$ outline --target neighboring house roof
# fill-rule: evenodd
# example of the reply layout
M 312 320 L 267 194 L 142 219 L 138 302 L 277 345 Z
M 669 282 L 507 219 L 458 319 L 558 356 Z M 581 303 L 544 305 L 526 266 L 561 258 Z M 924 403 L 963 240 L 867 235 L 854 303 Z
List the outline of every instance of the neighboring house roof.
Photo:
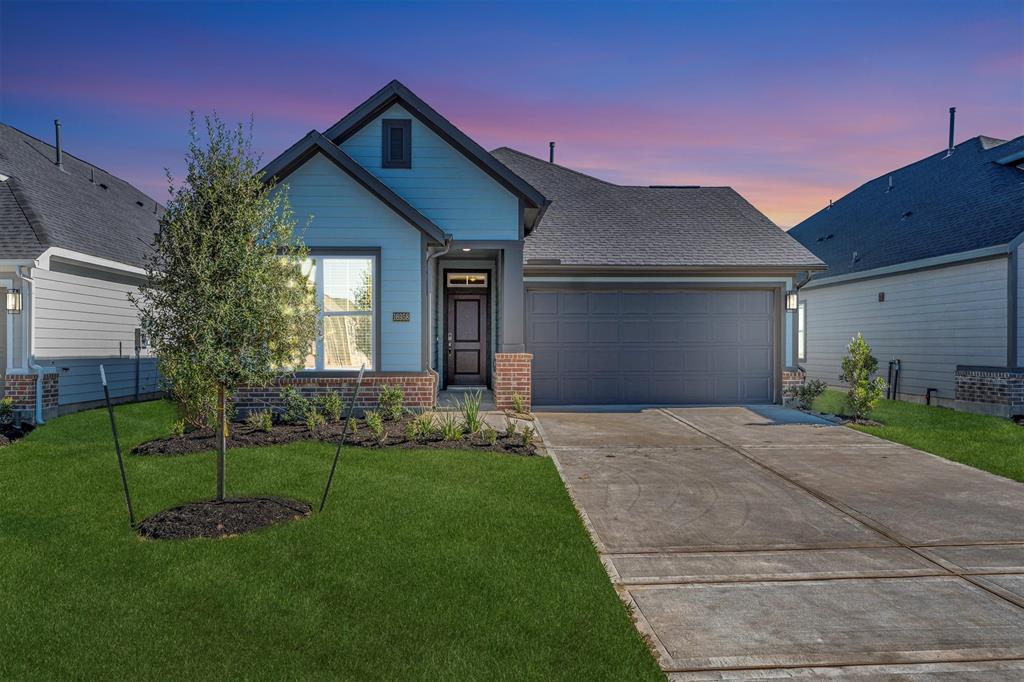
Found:
M 154 200 L 128 183 L 64 151 L 62 171 L 55 163 L 56 151 L 53 146 L 5 124 L 0 124 L 0 174 L 10 178 L 0 184 L 0 258 L 34 258 L 50 247 L 58 247 L 143 268 L 144 258 L 158 229 L 159 214 L 162 209 Z
M 340 148 L 319 132 L 313 130 L 268 164 L 261 172 L 267 182 L 279 183 L 315 154 L 320 153 L 351 177 L 409 223 L 439 243 L 445 242 L 445 234 L 443 230 L 398 195 L 349 156 Z
M 498 161 L 489 153 L 397 80 L 393 80 L 324 132 L 326 137 L 338 144 L 396 103 L 400 104 L 472 162 L 510 191 L 524 201 L 535 218 L 527 226 L 527 232 L 531 229 L 547 204 L 547 198 L 528 182 Z
M 858 272 L 923 259 L 1007 244 L 1024 231 L 1024 171 L 1012 164 L 1024 149 L 1024 135 L 1009 141 L 980 136 L 958 144 L 951 156 L 945 150 L 868 182 L 791 229 L 789 233 L 828 264 L 827 272 L 816 275 L 815 279 Z
M 551 264 L 577 266 L 619 266 L 706 269 L 746 268 L 821 269 L 822 263 L 730 187 L 649 187 L 616 185 L 508 148 L 493 150 L 493 156 L 535 186 L 552 201 L 536 229 L 525 239 L 524 256 L 527 265 Z

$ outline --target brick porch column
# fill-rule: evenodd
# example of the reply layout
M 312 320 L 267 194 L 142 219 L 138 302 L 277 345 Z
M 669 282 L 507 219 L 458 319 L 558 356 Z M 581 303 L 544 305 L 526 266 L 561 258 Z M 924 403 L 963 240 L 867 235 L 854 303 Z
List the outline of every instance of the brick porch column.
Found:
M 517 394 L 522 398 L 527 412 L 531 410 L 532 390 L 532 353 L 494 353 L 495 369 L 492 383 L 496 406 L 497 410 L 511 410 L 513 405 L 512 395 Z

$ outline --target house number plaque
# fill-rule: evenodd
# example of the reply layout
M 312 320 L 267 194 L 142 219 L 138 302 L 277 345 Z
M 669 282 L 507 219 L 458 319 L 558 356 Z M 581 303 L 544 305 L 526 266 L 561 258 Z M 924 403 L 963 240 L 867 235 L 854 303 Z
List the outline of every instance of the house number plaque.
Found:
M 392 317 L 392 322 L 409 322 L 411 319 L 411 312 L 393 312 Z

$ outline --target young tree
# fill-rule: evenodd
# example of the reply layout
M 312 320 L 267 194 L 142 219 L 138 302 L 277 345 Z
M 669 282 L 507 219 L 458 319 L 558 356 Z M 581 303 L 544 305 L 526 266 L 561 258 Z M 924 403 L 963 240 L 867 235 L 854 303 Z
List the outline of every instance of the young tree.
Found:
M 842 373 L 839 378 L 848 384 L 847 403 L 852 417 L 859 420 L 868 417 L 885 391 L 886 381 L 880 377 L 872 378 L 878 367 L 878 361 L 871 353 L 871 348 L 859 332 L 851 341 L 842 360 Z
M 252 153 L 251 134 L 240 125 L 231 129 L 215 116 L 205 118 L 205 137 L 199 134 L 195 116 L 191 116 L 185 178 L 177 187 L 168 171 L 171 198 L 160 221 L 160 229 L 146 265 L 148 280 L 133 299 L 158 360 L 161 374 L 188 411 L 209 415 L 214 403 L 218 432 L 217 499 L 224 500 L 227 403 L 238 386 L 269 384 L 280 371 L 299 368 L 317 332 L 317 307 L 313 290 L 301 267 L 308 254 L 299 237 L 283 186 L 274 192 L 258 175 L 258 158 Z

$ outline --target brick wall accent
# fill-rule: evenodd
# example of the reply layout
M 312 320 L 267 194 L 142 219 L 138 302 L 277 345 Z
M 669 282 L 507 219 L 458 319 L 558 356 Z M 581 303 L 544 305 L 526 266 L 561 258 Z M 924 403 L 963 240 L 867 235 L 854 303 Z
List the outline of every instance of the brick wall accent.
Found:
M 21 373 L 17 374 L 7 374 L 4 378 L 4 395 L 13 398 L 13 408 L 24 420 L 34 420 L 35 412 L 37 377 L 34 373 Z M 50 413 L 58 407 L 60 373 L 48 372 L 43 375 L 43 406 L 44 413 Z
M 526 410 L 530 412 L 532 397 L 532 354 L 526 353 L 494 353 L 495 367 L 492 385 L 497 410 L 511 410 L 513 404 L 512 397 L 515 393 L 522 397 Z
M 790 370 L 785 368 L 782 373 L 783 393 L 791 387 L 800 386 L 805 382 L 806 374 L 804 370 L 800 368 Z
M 955 398 L 959 401 L 1007 406 L 1011 415 L 1024 414 L 1024 368 L 957 366 L 955 373 Z
M 355 386 L 356 376 L 337 377 L 323 376 L 306 377 L 299 375 L 279 379 L 269 386 L 259 387 L 244 387 L 235 392 L 234 401 L 239 417 L 243 417 L 253 410 L 271 409 L 276 412 L 281 412 L 280 390 L 285 386 L 292 386 L 309 399 L 331 391 L 340 393 L 343 403 L 347 406 Z M 422 373 L 364 375 L 356 407 L 358 409 L 371 409 L 378 406 L 381 387 L 388 385 L 399 385 L 404 393 L 406 407 L 417 409 L 428 409 L 434 406 L 436 399 L 436 374 Z

